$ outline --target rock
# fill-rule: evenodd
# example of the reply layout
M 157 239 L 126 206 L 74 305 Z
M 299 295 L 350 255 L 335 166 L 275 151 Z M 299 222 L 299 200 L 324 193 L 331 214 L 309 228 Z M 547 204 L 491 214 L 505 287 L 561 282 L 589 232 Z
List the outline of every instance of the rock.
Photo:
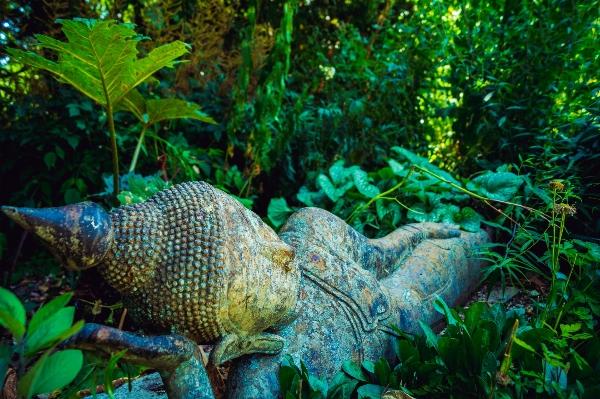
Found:
M 518 294 L 521 290 L 517 288 L 513 287 L 506 287 L 505 290 L 504 295 L 502 295 L 502 289 L 499 287 L 495 287 L 492 291 L 489 296 L 488 302 L 493 303 L 497 303 L 499 302 L 504 303 L 506 302 Z
M 114 395 L 115 399 L 168 399 L 160 376 L 158 373 L 153 373 L 142 377 L 132 381 L 132 391 L 129 393 L 128 384 L 124 384 L 115 390 Z M 110 399 L 107 394 L 102 393 L 97 395 L 97 399 Z M 93 399 L 93 396 L 89 396 L 84 399 Z

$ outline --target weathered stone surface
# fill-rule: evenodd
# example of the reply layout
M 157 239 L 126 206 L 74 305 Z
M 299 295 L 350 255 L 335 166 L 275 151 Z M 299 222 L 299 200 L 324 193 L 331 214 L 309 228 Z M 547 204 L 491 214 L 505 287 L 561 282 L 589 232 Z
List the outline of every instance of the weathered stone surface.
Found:
M 160 375 L 157 373 L 153 373 L 134 380 L 131 384 L 132 388 L 131 393 L 129 390 L 128 384 L 124 384 L 115 390 L 114 395 L 114 399 L 167 399 L 167 395 L 164 388 Z M 107 394 L 102 393 L 97 395 L 97 399 L 110 399 Z M 89 396 L 85 399 L 93 399 L 93 396 Z
M 481 263 L 469 257 L 469 250 L 490 240 L 485 232 L 469 233 L 439 224 L 423 223 L 408 225 L 381 239 L 368 240 L 334 215 L 318 208 L 305 208 L 293 214 L 278 235 L 236 200 L 205 183 L 196 182 L 175 186 L 156 195 L 144 203 L 119 208 L 110 213 L 111 225 L 98 232 L 98 236 L 111 238 L 111 244 L 105 255 L 96 265 L 107 280 L 121 292 L 136 321 L 148 331 L 160 334 L 176 333 L 182 336 L 138 337 L 105 327 L 91 326 L 69 341 L 68 346 L 96 350 L 105 354 L 128 348 L 127 359 L 159 369 L 170 398 L 213 397 L 204 366 L 192 343 L 215 343 L 210 359 L 214 365 L 235 358 L 229 372 L 227 398 L 280 398 L 278 372 L 283 355 L 291 354 L 297 362 L 302 358 L 310 373 L 330 379 L 339 370 L 343 361 L 350 359 L 359 362 L 384 357 L 393 362 L 395 335 L 390 324 L 408 332 L 419 332 L 418 319 L 432 324 L 441 316 L 431 306 L 438 295 L 450 305 L 456 304 L 470 289 Z M 9 216 L 18 222 L 21 214 L 35 215 L 42 221 L 45 210 L 25 210 L 10 208 Z M 62 224 L 59 231 L 78 228 Z M 172 342 L 180 342 L 182 347 L 174 347 Z M 168 359 L 163 365 L 155 360 Z M 178 355 L 169 357 L 170 350 Z

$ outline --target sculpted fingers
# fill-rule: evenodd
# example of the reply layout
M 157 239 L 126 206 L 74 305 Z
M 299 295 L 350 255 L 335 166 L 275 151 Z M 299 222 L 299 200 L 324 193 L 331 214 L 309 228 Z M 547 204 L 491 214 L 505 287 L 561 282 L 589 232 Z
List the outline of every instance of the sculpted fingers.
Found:
M 442 224 L 438 223 L 425 222 L 423 223 L 418 223 L 409 225 L 415 228 L 420 231 L 424 234 L 425 238 L 432 239 L 444 239 L 460 237 L 461 233 L 458 226 Z

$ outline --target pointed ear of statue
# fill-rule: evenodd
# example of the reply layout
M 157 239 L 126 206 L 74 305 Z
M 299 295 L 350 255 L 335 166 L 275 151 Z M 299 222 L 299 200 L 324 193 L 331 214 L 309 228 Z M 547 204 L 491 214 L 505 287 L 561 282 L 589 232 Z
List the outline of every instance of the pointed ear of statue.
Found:
M 113 237 L 113 229 L 110 216 L 103 208 L 91 201 L 61 207 L 36 209 L 32 208 L 20 208 L 4 206 L 1 209 L 3 213 L 26 230 L 39 238 L 59 260 L 64 267 L 71 270 L 86 269 L 97 265 L 104 257 L 110 247 Z

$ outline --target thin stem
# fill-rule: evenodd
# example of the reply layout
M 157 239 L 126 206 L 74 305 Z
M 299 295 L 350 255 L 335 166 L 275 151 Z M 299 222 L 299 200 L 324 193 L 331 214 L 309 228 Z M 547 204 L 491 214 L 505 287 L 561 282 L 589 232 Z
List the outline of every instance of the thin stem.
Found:
M 551 269 L 552 269 L 550 294 L 552 294 L 550 297 L 550 302 L 547 302 L 544 312 L 544 321 L 548 313 L 548 309 L 550 305 L 553 301 L 552 297 L 553 295 L 556 277 L 556 266 L 555 268 L 556 260 L 555 262 L 556 254 L 556 213 L 555 209 L 557 192 L 556 188 L 553 192 L 552 220 L 552 227 L 553 231 L 552 242 L 552 248 Z
M 383 198 L 387 195 L 393 192 L 402 186 L 410 177 L 414 172 L 414 165 L 410 170 L 406 177 L 399 183 L 391 189 L 379 194 L 367 202 L 365 205 L 361 206 L 359 205 L 350 215 L 346 220 L 346 223 L 351 224 L 357 216 L 361 213 L 366 209 L 368 209 L 371 204 L 376 201 Z
M 409 211 L 411 211 L 417 214 L 426 214 L 423 212 L 417 211 L 413 209 L 408 207 L 398 200 L 397 197 L 382 197 L 378 199 L 385 199 L 389 200 L 394 201 L 400 205 L 402 207 Z
M 119 330 L 122 330 L 124 322 L 127 312 L 127 308 L 123 308 L 123 311 L 121 316 L 120 319 L 118 327 Z
M 129 170 L 130 173 L 134 172 L 140 151 L 148 125 L 144 124 L 137 144 Z
M 552 257 L 552 267 L 553 273 L 555 273 L 556 245 L 556 221 L 555 219 L 556 215 L 555 211 L 555 207 L 553 206 L 552 215 L 553 238 Z M 556 205 L 556 190 L 554 190 L 553 201 L 553 205 L 555 205 Z
M 490 204 L 489 200 L 496 202 L 508 205 L 516 206 L 527 210 L 534 213 L 539 213 L 542 217 L 548 221 L 549 217 L 543 213 L 529 207 L 511 202 L 494 199 L 490 199 L 476 194 L 455 184 L 432 172 L 428 170 L 417 165 L 413 166 L 420 170 L 435 177 L 443 182 L 448 184 L 457 189 L 475 198 L 482 200 L 484 203 L 503 215 L 518 225 L 514 220 L 497 208 Z
M 19 256 L 25 239 L 27 235 L 27 231 L 25 230 L 24 229 L 16 251 L 13 261 L 11 269 L 9 270 L 7 278 L 4 284 L 4 287 L 8 289 L 10 286 L 12 278 L 12 276 L 16 268 L 17 261 Z
M 109 104 L 107 107 L 107 115 L 109 126 L 111 142 L 112 161 L 113 167 L 113 182 L 114 190 L 113 194 L 115 203 L 119 202 L 118 201 L 117 196 L 119 193 L 119 172 L 118 153 L 114 123 L 112 107 Z

